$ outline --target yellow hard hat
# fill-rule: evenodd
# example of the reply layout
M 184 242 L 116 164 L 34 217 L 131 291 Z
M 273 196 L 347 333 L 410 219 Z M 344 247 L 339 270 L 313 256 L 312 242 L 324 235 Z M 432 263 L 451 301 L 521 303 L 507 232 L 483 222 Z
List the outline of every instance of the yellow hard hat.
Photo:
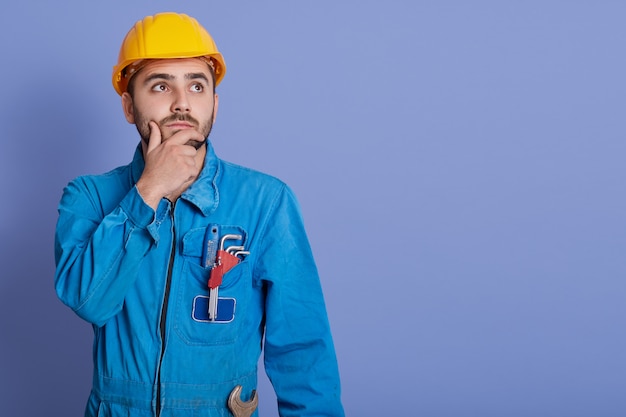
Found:
M 210 34 L 193 17 L 183 14 L 168 12 L 145 17 L 143 20 L 137 21 L 127 34 L 120 49 L 117 65 L 113 69 L 112 84 L 119 95 L 125 92 L 129 81 L 133 73 L 126 70 L 133 65 L 147 59 L 159 59 L 205 57 L 214 70 L 216 86 L 221 82 L 226 70 L 224 60 Z

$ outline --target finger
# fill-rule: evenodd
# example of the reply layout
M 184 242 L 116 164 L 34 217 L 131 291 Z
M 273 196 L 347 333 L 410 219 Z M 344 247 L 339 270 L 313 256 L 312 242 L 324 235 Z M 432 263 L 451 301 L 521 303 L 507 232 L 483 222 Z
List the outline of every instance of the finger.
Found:
M 157 123 L 153 121 L 149 121 L 150 134 L 148 146 L 147 153 L 151 152 L 153 150 L 157 147 L 162 143 L 162 138 L 160 129 Z
M 182 129 L 173 134 L 168 140 L 169 141 L 174 144 L 184 145 L 191 141 L 203 142 L 205 139 L 201 133 L 194 129 Z

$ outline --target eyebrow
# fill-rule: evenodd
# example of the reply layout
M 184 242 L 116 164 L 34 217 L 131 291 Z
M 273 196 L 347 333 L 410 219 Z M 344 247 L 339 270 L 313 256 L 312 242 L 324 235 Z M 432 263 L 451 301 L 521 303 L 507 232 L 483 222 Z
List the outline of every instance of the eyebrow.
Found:
M 185 74 L 185 79 L 190 80 L 199 79 L 203 80 L 208 84 L 209 84 L 209 80 L 207 76 L 203 73 L 201 72 L 197 72 L 199 73 L 191 73 Z
M 169 74 L 165 73 L 154 73 L 149 75 L 148 75 L 144 81 L 144 85 L 145 85 L 155 80 L 161 79 L 162 80 L 171 80 L 175 79 L 175 77 Z
M 171 81 L 176 79 L 176 77 L 170 74 L 166 73 L 155 73 L 147 76 L 144 81 L 144 85 L 149 83 L 155 80 L 162 80 Z M 200 72 L 194 73 L 188 73 L 183 77 L 187 80 L 192 80 L 199 79 L 204 80 L 209 85 L 209 79 L 204 73 Z

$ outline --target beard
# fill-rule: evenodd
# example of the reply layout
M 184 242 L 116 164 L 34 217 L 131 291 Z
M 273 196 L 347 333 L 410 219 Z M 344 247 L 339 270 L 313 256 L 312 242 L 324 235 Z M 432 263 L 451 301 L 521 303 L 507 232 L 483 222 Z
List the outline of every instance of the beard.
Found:
M 163 119 L 157 122 L 161 131 L 166 124 L 179 121 L 183 121 L 192 124 L 197 131 L 203 136 L 204 140 L 200 142 L 195 140 L 191 140 L 186 143 L 186 145 L 193 146 L 196 150 L 206 143 L 211 131 L 214 120 L 214 114 L 212 113 L 209 119 L 202 125 L 194 118 L 190 115 L 181 113 L 182 114 L 174 114 Z M 135 121 L 135 125 L 143 143 L 147 146 L 149 142 L 150 134 L 149 119 L 145 118 L 143 114 L 135 107 L 134 109 Z M 171 135 L 166 137 L 162 137 L 163 141 L 168 139 Z M 172 134 L 176 133 L 180 130 L 176 130 Z

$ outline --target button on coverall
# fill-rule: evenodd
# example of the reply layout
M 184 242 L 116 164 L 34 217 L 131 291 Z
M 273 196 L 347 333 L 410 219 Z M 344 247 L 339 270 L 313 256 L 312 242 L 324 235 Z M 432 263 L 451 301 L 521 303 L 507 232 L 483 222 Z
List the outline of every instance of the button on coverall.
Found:
M 94 369 L 92 390 L 87 403 L 85 416 L 153 416 L 170 417 L 231 416 L 226 405 L 229 393 L 237 385 L 243 385 L 242 401 L 248 400 L 257 383 L 257 365 L 263 346 L 265 370 L 277 394 L 280 416 L 343 416 L 337 363 L 319 279 L 296 199 L 289 188 L 276 178 L 220 160 L 207 140 L 207 153 L 202 173 L 174 204 L 163 198 L 156 211 L 144 203 L 135 186 L 145 166 L 140 145 L 131 163 L 104 174 L 78 177 L 65 188 L 60 204 L 55 240 L 56 275 L 55 286 L 59 299 L 94 327 L 93 357 Z M 203 240 L 208 225 L 219 225 L 220 234 L 239 233 L 248 255 L 223 276 L 218 298 L 230 301 L 235 310 L 226 312 L 226 319 L 210 322 L 202 309 L 209 293 L 207 284 L 210 268 L 202 265 Z

